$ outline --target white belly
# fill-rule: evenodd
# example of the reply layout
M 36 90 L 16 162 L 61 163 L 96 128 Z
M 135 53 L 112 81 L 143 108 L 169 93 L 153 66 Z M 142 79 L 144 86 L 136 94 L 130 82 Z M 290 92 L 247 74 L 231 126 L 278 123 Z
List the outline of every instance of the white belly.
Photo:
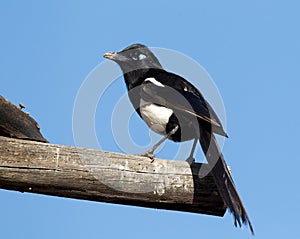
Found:
M 173 112 L 172 110 L 162 106 L 154 105 L 156 104 L 151 104 L 142 100 L 141 101 L 140 105 L 141 105 L 140 109 L 141 115 L 144 120 L 147 124 L 149 128 L 150 128 L 155 132 L 163 135 L 167 133 L 165 131 L 167 123 L 168 123 L 169 119 Z

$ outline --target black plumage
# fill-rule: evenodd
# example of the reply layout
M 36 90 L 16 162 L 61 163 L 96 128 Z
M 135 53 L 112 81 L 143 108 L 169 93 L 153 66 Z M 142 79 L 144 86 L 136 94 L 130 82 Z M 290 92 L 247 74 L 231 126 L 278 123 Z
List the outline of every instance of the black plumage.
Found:
M 195 87 L 181 76 L 165 71 L 153 53 L 145 46 L 141 44 L 134 44 L 118 52 L 111 52 L 104 54 L 104 57 L 116 62 L 122 69 L 130 100 L 137 112 L 152 130 L 165 136 L 160 142 L 148 151 L 146 155 L 151 155 L 160 143 L 167 138 L 176 142 L 180 142 L 188 140 L 194 140 L 194 145 L 189 160 L 193 155 L 195 144 L 198 140 L 206 156 L 208 163 L 212 167 L 211 171 L 223 199 L 229 209 L 234 214 L 235 225 L 244 223 L 248 224 L 253 234 L 253 229 L 245 208 L 240 198 L 228 169 L 226 163 L 215 138 L 214 133 L 227 137 L 227 136 L 217 115 L 209 104 Z

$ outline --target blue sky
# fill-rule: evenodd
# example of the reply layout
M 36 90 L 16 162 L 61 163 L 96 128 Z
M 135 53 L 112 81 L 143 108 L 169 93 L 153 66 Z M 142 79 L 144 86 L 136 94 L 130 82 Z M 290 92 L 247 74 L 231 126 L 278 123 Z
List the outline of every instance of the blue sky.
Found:
M 104 61 L 102 54 L 108 51 L 119 50 L 132 43 L 140 42 L 149 46 L 173 49 L 190 57 L 203 66 L 212 77 L 223 98 L 227 116 L 227 128 L 230 138 L 226 140 L 223 150 L 226 160 L 232 168 L 234 179 L 252 220 L 256 233 L 256 238 L 300 238 L 299 226 L 300 198 L 298 173 L 300 165 L 298 153 L 299 120 L 300 116 L 298 104 L 300 83 L 299 64 L 300 60 L 299 1 L 256 1 L 171 1 L 149 1 L 145 3 L 138 1 L 11 1 L 0 2 L 1 53 L 0 58 L 1 94 L 15 104 L 22 102 L 33 117 L 39 122 L 44 136 L 54 144 L 75 145 L 72 130 L 72 113 L 76 95 L 85 78 L 100 63 Z M 142 238 L 179 238 L 198 237 L 221 238 L 252 238 L 247 229 L 241 230 L 233 227 L 232 216 L 228 213 L 222 218 L 209 216 L 74 200 L 0 190 L 1 238 Z M 121 78 L 114 82 L 108 93 L 111 99 L 118 99 L 125 94 L 125 87 Z M 133 139 L 147 144 L 148 129 L 137 117 L 132 119 L 139 129 Z M 103 148 L 112 151 L 122 151 L 107 133 L 100 136 L 106 143 Z M 108 124 L 112 105 L 97 108 L 96 121 L 102 114 Z M 175 144 L 167 143 L 159 156 L 172 159 Z M 103 131 L 100 124 L 95 126 L 99 134 Z M 119 70 L 112 62 L 114 69 Z

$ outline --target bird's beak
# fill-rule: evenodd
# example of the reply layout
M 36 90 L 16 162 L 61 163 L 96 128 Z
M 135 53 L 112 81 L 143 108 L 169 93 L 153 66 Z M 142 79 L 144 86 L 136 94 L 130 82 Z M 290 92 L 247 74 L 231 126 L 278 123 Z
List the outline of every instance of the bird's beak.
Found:
M 115 52 L 108 52 L 104 54 L 103 57 L 111 60 L 115 60 L 113 59 L 116 58 L 117 53 Z
M 119 52 L 110 52 L 106 53 L 102 56 L 105 58 L 110 59 L 108 60 L 119 61 L 125 61 L 128 59 L 124 56 L 117 53 Z

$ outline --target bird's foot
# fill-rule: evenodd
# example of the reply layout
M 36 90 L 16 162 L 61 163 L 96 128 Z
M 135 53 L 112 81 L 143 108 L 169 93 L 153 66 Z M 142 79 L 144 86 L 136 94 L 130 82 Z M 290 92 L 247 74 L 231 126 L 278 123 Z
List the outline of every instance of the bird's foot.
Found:
M 195 158 L 193 157 L 188 157 L 186 160 L 187 163 L 188 161 L 189 165 L 191 165 L 195 163 Z
M 137 155 L 139 156 L 146 157 L 150 159 L 151 159 L 151 163 L 153 163 L 155 155 L 154 156 L 153 152 L 148 152 L 147 150 L 147 152 L 140 154 Z

